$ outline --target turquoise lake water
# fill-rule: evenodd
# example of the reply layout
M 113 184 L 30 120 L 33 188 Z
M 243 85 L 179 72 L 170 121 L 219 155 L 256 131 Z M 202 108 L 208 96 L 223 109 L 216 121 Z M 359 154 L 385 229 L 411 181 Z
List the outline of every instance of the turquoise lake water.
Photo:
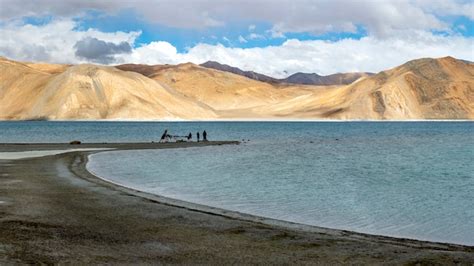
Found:
M 278 219 L 307 224 L 374 234 L 474 245 L 474 134 L 474 122 L 368 122 L 260 123 L 256 122 L 182 123 L 54 122 L 0 122 L 0 142 L 63 142 L 77 139 L 88 142 L 145 141 L 157 141 L 165 127 L 173 134 L 183 135 L 206 129 L 211 140 L 251 140 L 238 145 L 180 149 L 135 151 L 109 151 L 92 155 L 88 167 L 91 171 L 108 180 L 140 190 L 182 200 Z

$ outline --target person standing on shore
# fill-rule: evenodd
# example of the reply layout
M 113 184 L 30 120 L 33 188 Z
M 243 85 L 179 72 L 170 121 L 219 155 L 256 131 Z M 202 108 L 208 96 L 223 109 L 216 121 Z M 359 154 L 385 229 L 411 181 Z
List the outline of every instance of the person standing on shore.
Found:
M 187 137 L 187 138 L 189 142 L 192 138 L 192 133 L 190 132 Z
M 203 141 L 207 141 L 207 133 L 204 129 L 203 134 Z
M 200 140 L 200 134 L 198 131 L 196 135 L 197 135 L 197 142 L 201 141 Z

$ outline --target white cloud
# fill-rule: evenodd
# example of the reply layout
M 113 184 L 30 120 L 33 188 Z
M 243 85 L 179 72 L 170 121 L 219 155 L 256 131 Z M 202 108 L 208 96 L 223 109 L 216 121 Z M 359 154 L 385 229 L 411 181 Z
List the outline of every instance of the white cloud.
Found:
M 286 37 L 283 32 L 280 31 L 275 29 L 276 28 L 272 28 L 272 29 L 267 31 L 266 33 L 270 34 L 271 37 L 276 39 L 277 38 L 286 38 Z
M 260 34 L 252 33 L 248 35 L 247 38 L 252 40 L 259 39 L 265 39 L 265 36 L 264 36 Z
M 332 31 L 341 31 L 352 32 L 356 30 L 358 25 L 362 26 L 372 35 L 383 37 L 389 37 L 402 30 L 446 30 L 450 26 L 441 20 L 439 16 L 450 15 L 461 15 L 474 19 L 474 2 L 463 0 L 360 0 L 355 1 L 339 0 L 273 0 L 236 1 L 226 0 L 202 0 L 198 1 L 188 0 L 133 0 L 109 1 L 75 0 L 62 1 L 52 0 L 0 0 L 0 19 L 10 19 L 25 16 L 38 16 L 50 14 L 58 16 L 77 16 L 87 10 L 93 9 L 115 14 L 121 10 L 134 10 L 147 21 L 173 27 L 194 28 L 219 27 L 235 21 L 258 21 L 270 23 L 274 32 L 283 34 L 289 32 L 308 32 L 316 34 Z M 251 25 L 248 31 L 253 31 L 256 25 Z
M 453 16 L 459 15 L 467 17 L 473 20 L 474 18 L 474 2 L 469 0 L 465 1 L 439 0 L 415 0 L 416 4 L 421 7 L 428 12 L 430 12 L 441 16 L 450 15 L 455 15 Z
M 256 25 L 252 24 L 250 26 L 249 24 L 248 31 L 255 31 L 256 27 Z
M 92 29 L 81 31 L 76 29 L 76 23 L 71 20 L 54 20 L 46 25 L 37 26 L 11 23 L 0 27 L 0 55 L 17 60 L 30 61 L 45 61 L 63 63 L 85 63 L 85 59 L 77 58 L 74 47 L 78 41 L 88 37 L 119 45 L 126 42 L 132 45 L 130 53 L 114 55 L 115 63 L 127 62 L 153 64 L 174 64 L 188 62 L 201 63 L 212 60 L 231 65 L 247 70 L 252 70 L 265 74 L 277 77 L 282 77 L 295 72 L 315 72 L 321 74 L 329 74 L 337 72 L 362 71 L 377 72 L 403 63 L 409 60 L 424 57 L 440 57 L 448 55 L 467 60 L 474 61 L 474 55 L 473 51 L 474 39 L 457 35 L 443 36 L 420 30 L 409 31 L 399 31 L 394 37 L 380 38 L 373 36 L 368 36 L 359 40 L 351 39 L 345 39 L 337 41 L 324 41 L 320 40 L 304 41 L 294 39 L 288 40 L 281 45 L 256 48 L 234 48 L 221 45 L 198 44 L 180 53 L 172 44 L 162 41 L 153 42 L 136 47 L 133 46 L 135 40 L 141 32 L 121 32 L 107 33 Z
M 52 61 L 60 63 L 78 63 L 87 61 L 78 59 L 75 55 L 76 50 L 75 46 L 77 42 L 88 37 L 97 39 L 102 41 L 119 45 L 125 43 L 134 44 L 136 38 L 142 33 L 138 32 L 131 32 L 127 33 L 123 32 L 106 33 L 93 29 L 89 29 L 85 31 L 78 31 L 74 30 L 77 24 L 73 20 L 66 19 L 64 20 L 55 20 L 47 24 L 39 26 L 14 22 L 7 24 L 0 28 L 0 54 L 7 57 L 18 60 L 30 61 Z
M 156 42 L 151 42 L 151 43 L 134 49 L 131 54 L 124 58 L 124 62 L 144 63 L 148 63 L 157 64 L 156 62 L 160 60 L 161 64 L 168 63 L 173 64 L 182 61 L 181 56 L 177 52 L 177 50 L 174 46 L 167 42 L 161 41 Z
M 169 43 L 161 49 L 149 49 L 147 45 L 134 50 L 131 55 L 124 55 L 124 61 L 131 61 L 136 63 L 159 64 L 167 63 L 174 64 L 188 62 L 201 63 L 211 60 L 238 67 L 245 70 L 251 70 L 276 77 L 283 77 L 296 72 L 304 72 L 324 74 L 330 74 L 338 72 L 366 71 L 377 72 L 402 64 L 410 60 L 425 57 L 436 57 L 453 56 L 457 58 L 474 61 L 474 55 L 472 51 L 474 39 L 460 36 L 441 36 L 421 31 L 417 31 L 402 39 L 389 38 L 385 39 L 379 39 L 372 37 L 366 37 L 359 40 L 347 39 L 334 42 L 317 40 L 313 41 L 288 40 L 280 46 L 271 46 L 260 48 L 231 48 L 220 45 L 199 44 L 191 48 L 185 53 L 178 53 L 174 47 Z
M 242 36 L 240 34 L 238 39 L 240 43 L 247 43 L 248 41 Z

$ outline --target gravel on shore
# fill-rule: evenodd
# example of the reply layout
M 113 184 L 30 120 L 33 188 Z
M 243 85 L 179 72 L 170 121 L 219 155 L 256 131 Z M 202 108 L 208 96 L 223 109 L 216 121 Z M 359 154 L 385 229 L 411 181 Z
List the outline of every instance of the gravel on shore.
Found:
M 19 160 L 0 160 L 0 264 L 7 263 L 103 263 L 204 264 L 341 264 L 468 265 L 474 264 L 474 247 L 401 239 L 314 227 L 310 230 L 275 224 L 249 216 L 232 213 L 206 211 L 186 205 L 182 206 L 146 194 L 116 186 L 98 179 L 86 170 L 87 155 L 98 151 L 77 151 L 63 154 Z M 83 144 L 72 147 L 68 144 L 0 144 L 0 152 L 9 152 L 33 150 L 54 150 L 80 148 L 149 149 L 194 147 L 208 145 L 238 144 L 235 142 L 205 142 L 164 144 L 151 143 Z

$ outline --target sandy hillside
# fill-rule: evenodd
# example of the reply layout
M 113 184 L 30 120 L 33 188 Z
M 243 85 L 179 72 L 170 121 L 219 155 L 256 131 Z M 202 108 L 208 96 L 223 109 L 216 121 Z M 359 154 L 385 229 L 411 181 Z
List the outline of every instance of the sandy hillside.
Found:
M 20 63 L 2 59 L 0 63 L 1 80 L 0 101 L 0 119 L 165 119 L 192 119 L 215 118 L 216 116 L 211 108 L 188 99 L 174 90 L 161 86 L 156 82 L 139 74 L 121 71 L 112 67 L 107 67 L 91 65 L 81 65 L 69 67 L 64 72 L 57 74 L 47 73 Z
M 448 57 L 437 59 L 418 59 L 372 76 L 360 78 L 351 84 L 339 86 L 313 86 L 272 84 L 251 79 L 231 73 L 202 67 L 192 64 L 150 66 L 129 64 L 113 67 L 86 65 L 75 66 L 31 63 L 22 63 L 0 58 L 0 119 L 6 120 L 13 119 L 159 119 L 163 120 L 196 119 L 419 119 L 474 119 L 474 64 Z
M 139 65 L 135 68 L 128 64 L 127 70 L 145 73 L 151 78 L 163 84 L 173 88 L 190 98 L 203 103 L 215 109 L 221 119 L 251 119 L 280 117 L 279 113 L 275 115 L 270 111 L 272 106 L 285 102 L 309 98 L 313 97 L 317 93 L 333 90 L 336 86 L 279 85 L 262 82 L 247 78 L 236 74 L 203 67 L 194 64 L 188 63 L 175 66 L 149 66 L 145 71 L 143 65 Z M 285 116 L 291 118 L 300 118 L 299 116 L 295 117 Z M 150 70 L 154 67 L 156 71 Z
M 415 119 L 474 119 L 474 65 L 449 57 L 437 59 L 421 59 L 412 61 L 393 69 L 381 72 L 374 76 L 361 79 L 349 85 L 327 90 L 317 90 L 312 96 L 287 101 L 261 108 L 254 109 L 253 112 L 266 116 L 312 118 L 316 117 L 334 119 L 390 119 L 394 120 Z
M 202 67 L 191 63 L 187 63 L 171 67 L 165 67 L 151 73 L 148 73 L 148 77 L 174 88 L 183 94 L 193 99 L 204 103 L 217 110 L 224 111 L 244 109 L 259 106 L 266 106 L 303 95 L 309 95 L 313 93 L 313 90 L 302 86 L 275 86 L 267 83 L 254 80 L 238 75 L 231 73 Z
M 51 74 L 56 74 L 64 72 L 68 67 L 73 66 L 71 65 L 56 64 L 42 63 L 28 63 L 24 63 L 24 64 L 31 68 L 44 72 Z
M 422 59 L 411 61 L 399 67 L 383 72 L 342 89 L 342 93 L 347 100 L 339 106 L 342 110 L 332 116 L 336 118 L 351 119 L 355 118 L 360 119 L 368 117 L 375 119 L 474 119 L 474 65 L 449 57 L 437 59 Z
M 474 118 L 473 96 L 474 92 L 474 65 L 449 57 L 437 59 L 424 59 L 414 60 L 393 69 L 381 72 L 376 75 L 363 77 L 348 85 L 340 86 L 302 86 L 278 85 L 257 81 L 230 73 L 189 64 L 174 66 L 147 66 L 145 72 L 143 64 L 136 68 L 151 78 L 176 89 L 176 90 L 193 99 L 204 103 L 216 109 L 222 118 L 260 118 L 271 119 L 275 118 L 290 119 L 295 118 L 312 119 L 316 118 L 339 119 L 468 119 Z M 137 71 L 133 65 L 128 65 L 128 70 Z

